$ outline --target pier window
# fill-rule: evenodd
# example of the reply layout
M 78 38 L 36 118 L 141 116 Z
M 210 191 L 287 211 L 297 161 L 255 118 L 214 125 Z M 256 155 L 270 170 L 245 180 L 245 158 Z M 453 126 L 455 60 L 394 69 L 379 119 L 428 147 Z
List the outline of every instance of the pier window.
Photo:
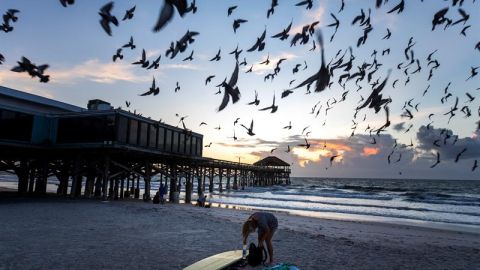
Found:
M 148 129 L 148 123 L 142 122 L 140 122 L 139 137 L 139 145 L 143 147 L 147 147 L 147 143 Z
M 161 151 L 163 151 L 165 148 L 165 128 L 161 127 L 159 127 L 158 130 L 158 141 L 157 148 Z
M 60 118 L 58 122 L 58 134 L 57 141 L 60 143 L 101 143 L 115 140 L 115 133 L 116 129 L 115 124 L 115 115 L 104 115 L 102 116 L 70 117 L 66 118 Z
M 156 148 L 157 136 L 157 129 L 156 125 L 152 124 L 150 124 L 149 127 L 149 147 L 154 148 Z
M 196 154 L 197 156 L 201 156 L 202 154 L 202 149 L 203 145 L 202 138 L 198 137 L 197 138 L 197 150 Z
M 195 156 L 197 155 L 196 148 L 197 142 L 197 138 L 192 136 L 190 137 L 192 153 L 191 154 Z
M 185 134 L 181 133 L 180 132 L 179 143 L 179 153 L 185 154 L 183 153 L 185 153 Z
M 193 137 L 191 136 L 186 136 L 186 141 L 185 143 L 186 149 L 185 153 L 188 155 L 191 155 L 191 142 Z
M 179 133 L 175 131 L 173 131 L 173 137 L 172 148 L 172 152 L 177 153 L 179 152 Z
M 133 119 L 130 119 L 129 124 L 129 137 L 128 141 L 130 145 L 131 144 L 136 145 L 137 143 L 138 124 L 138 121 Z
M 117 119 L 117 138 L 118 142 L 123 143 L 127 143 L 128 127 L 128 120 L 126 117 L 120 116 Z
M 165 151 L 170 152 L 172 151 L 172 134 L 173 134 L 172 130 L 168 129 L 166 131 L 165 149 Z
M 0 139 L 12 140 L 21 141 L 31 141 L 31 136 L 33 124 L 33 116 L 28 114 L 6 110 L 0 110 Z

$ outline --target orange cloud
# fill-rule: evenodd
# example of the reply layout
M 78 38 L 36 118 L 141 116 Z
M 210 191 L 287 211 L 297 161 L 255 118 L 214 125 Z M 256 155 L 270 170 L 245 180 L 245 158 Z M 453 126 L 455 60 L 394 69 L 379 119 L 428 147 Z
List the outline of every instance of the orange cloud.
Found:
M 378 148 L 369 147 L 365 147 L 364 146 L 362 155 L 368 157 L 366 156 L 377 155 L 380 151 L 380 149 Z

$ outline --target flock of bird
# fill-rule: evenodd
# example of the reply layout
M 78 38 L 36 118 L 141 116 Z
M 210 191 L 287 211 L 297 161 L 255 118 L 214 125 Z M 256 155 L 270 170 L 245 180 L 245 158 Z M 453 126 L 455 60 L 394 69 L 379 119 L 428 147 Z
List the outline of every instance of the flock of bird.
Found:
M 371 138 L 370 144 L 377 144 L 377 137 L 391 126 L 389 108 L 394 100 L 383 92 L 386 88 L 396 88 L 402 81 L 404 86 L 408 85 L 412 77 L 417 77 L 426 72 L 428 85 L 424 91 L 423 96 L 427 94 L 430 88 L 429 83 L 442 64 L 436 56 L 439 50 L 434 50 L 425 57 L 419 57 L 415 52 L 417 41 L 414 37 L 409 38 L 403 52 L 405 60 L 395 66 L 388 66 L 380 61 L 381 57 L 393 53 L 390 48 L 373 50 L 369 59 L 359 61 L 353 50 L 366 45 L 373 30 L 371 8 L 363 9 L 349 22 L 338 20 L 339 14 L 345 10 L 345 1 L 341 0 L 337 14 L 330 13 L 331 23 L 326 24 L 323 31 L 317 29 L 320 25 L 318 20 L 303 26 L 299 32 L 292 34 L 292 20 L 284 29 L 269 37 L 283 42 L 288 42 L 291 47 L 312 44 L 308 51 L 320 51 L 320 66 L 306 79 L 298 83 L 296 79 L 291 80 L 281 93 L 281 99 L 286 98 L 300 89 L 305 89 L 307 94 L 329 91 L 333 84 L 338 84 L 344 91 L 339 99 L 330 98 L 323 104 L 317 103 L 310 112 L 317 117 L 323 108 L 326 117 L 334 105 L 345 101 L 353 89 L 357 93 L 367 85 L 372 88 L 365 99 L 361 94 L 352 119 L 351 136 L 354 136 L 360 123 L 366 121 L 366 113 L 362 120 L 358 119 L 358 114 L 363 110 L 371 109 L 375 114 L 383 112 L 386 121 L 381 125 L 376 127 L 368 126 L 364 132 L 368 132 Z M 215 94 L 224 94 L 216 111 L 220 112 L 232 104 L 236 104 L 241 98 L 241 91 L 238 85 L 240 68 L 248 65 L 246 56 L 240 61 L 241 56 L 247 53 L 265 51 L 268 40 L 266 25 L 253 44 L 244 50 L 238 47 L 228 54 L 234 56 L 236 63 L 230 76 L 215 86 L 219 89 Z M 468 31 L 473 31 L 469 15 L 463 8 L 464 0 L 444 0 L 448 6 L 433 13 L 431 31 L 444 31 L 458 25 L 462 27 L 460 34 L 466 36 Z M 157 19 L 153 26 L 153 32 L 158 32 L 165 28 L 174 18 L 176 12 L 181 18 L 190 13 L 195 14 L 198 8 L 195 0 L 164 0 Z M 333 32 L 328 41 L 333 42 L 336 36 L 344 27 L 354 28 L 358 27 L 361 34 L 353 45 L 339 51 L 331 57 L 326 56 L 323 32 L 333 28 Z M 447 83 L 440 100 L 442 104 L 449 104 L 451 98 L 455 100 L 449 111 L 443 114 L 451 119 L 461 112 L 466 119 L 474 114 L 469 105 L 476 99 L 475 94 L 466 92 L 467 101 L 463 102 L 449 90 L 451 83 Z M 181 61 L 194 61 L 194 49 L 189 50 L 200 33 L 188 30 L 179 40 L 172 41 L 164 56 L 173 59 L 189 51 L 190 53 Z M 11 70 L 15 72 L 27 72 L 32 78 L 37 77 L 41 83 L 48 83 L 50 76 L 44 74 L 49 65 L 35 65 L 25 56 Z M 113 35 L 113 26 L 118 27 L 120 23 L 114 13 L 114 1 L 102 6 L 98 12 L 100 25 L 107 35 Z M 403 13 L 407 4 L 420 5 L 411 1 L 398 0 L 392 5 L 389 0 L 375 0 L 375 8 L 379 10 L 388 5 L 386 14 Z M 9 9 L 3 14 L 3 23 L 0 29 L 6 33 L 14 31 L 14 26 L 18 19 L 19 10 Z M 411 99 L 405 102 L 400 116 L 410 122 L 419 111 L 420 100 Z M 151 59 L 147 58 L 146 52 L 143 48 L 140 59 L 132 63 L 144 69 L 159 69 L 162 55 Z M 432 146 L 439 148 L 448 144 L 454 145 L 458 141 L 444 128 Z M 124 50 L 137 48 L 132 35 L 126 44 L 117 49 L 111 58 L 113 62 L 124 60 Z M 413 142 L 409 145 L 395 145 L 387 158 L 388 164 L 392 163 L 392 157 L 396 155 L 395 163 L 402 159 L 400 148 L 414 147 Z M 273 81 L 281 72 L 281 64 L 289 59 L 282 58 L 277 61 L 273 70 L 264 77 L 264 81 Z M 309 132 L 307 126 L 302 132 L 304 143 L 288 146 L 285 152 L 289 153 L 293 147 L 303 147 L 308 149 L 312 146 L 308 139 Z M 159 95 L 160 89 L 153 78 L 151 87 L 139 96 Z M 312 9 L 317 1 L 305 0 L 293 4 L 298 8 Z M 258 110 L 275 113 L 279 108 L 274 92 L 272 104 Z M 122 21 L 133 20 L 135 17 L 136 5 L 125 11 Z M 233 20 L 233 34 L 250 20 L 238 18 Z M 279 4 L 278 0 L 272 0 L 269 8 L 266 12 L 267 19 L 272 17 Z M 409 132 L 414 127 L 411 123 L 405 128 L 405 121 L 392 126 L 397 131 Z M 255 136 L 253 118 L 249 125 L 239 124 L 249 136 Z M 293 75 L 308 69 L 307 62 L 295 64 L 292 70 Z M 471 68 L 466 81 L 477 78 L 479 66 Z M 440 149 L 434 153 L 432 168 L 436 167 L 441 161 Z M 214 62 L 222 61 L 222 49 L 218 48 L 218 52 L 208 60 Z M 226 17 L 232 16 L 239 7 L 235 5 L 226 9 Z M 60 4 L 66 8 L 75 4 L 75 0 L 59 0 Z M 394 33 L 387 27 L 381 40 L 389 40 Z M 256 89 L 254 100 L 245 104 L 259 107 L 260 103 Z M 186 126 L 184 121 L 186 117 L 176 114 L 186 133 L 191 132 Z M 480 54 L 480 41 L 471 47 L 472 54 Z M 393 68 L 400 71 L 403 77 L 390 79 Z M 463 147 L 456 157 L 455 163 L 470 149 Z M 212 74 L 205 79 L 204 84 L 209 85 L 218 75 Z M 330 166 L 342 155 L 333 153 L 330 157 Z M 427 129 L 432 129 L 434 114 L 430 114 Z M 257 65 L 267 65 L 271 62 L 269 53 L 266 59 Z M 377 75 L 385 70 L 386 65 L 387 75 L 382 77 Z M 174 92 L 180 91 L 180 85 L 177 81 Z M 283 129 L 292 130 L 291 121 Z M 477 160 L 473 161 L 472 171 L 477 168 Z M 0 66 L 6 58 L 0 53 Z M 244 73 L 252 73 L 253 64 Z M 234 127 L 240 122 L 238 117 L 234 122 Z M 237 140 L 235 129 L 232 139 Z M 125 106 L 130 107 L 131 103 L 127 101 Z M 205 121 L 199 126 L 208 125 Z M 480 129 L 480 122 L 475 129 Z M 290 1 L 281 4 L 289 5 Z M 480 117 L 480 106 L 477 115 Z M 204 146 L 210 147 L 212 143 Z M 274 148 L 271 153 L 278 149 Z

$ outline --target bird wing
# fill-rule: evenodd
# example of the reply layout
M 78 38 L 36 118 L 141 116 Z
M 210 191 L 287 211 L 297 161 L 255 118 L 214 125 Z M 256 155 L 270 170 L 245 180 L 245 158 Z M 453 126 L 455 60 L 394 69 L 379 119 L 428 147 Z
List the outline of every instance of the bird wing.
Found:
M 236 85 L 238 80 L 239 70 L 239 66 L 237 61 L 236 64 L 236 65 L 234 70 L 229 81 L 228 85 L 232 87 Z
M 230 98 L 228 97 L 230 96 L 228 92 L 227 94 L 227 91 L 224 91 L 224 95 L 221 103 L 218 109 L 217 108 L 217 112 L 219 112 L 223 110 L 227 105 L 229 101 Z
M 153 29 L 154 32 L 158 32 L 159 31 L 172 19 L 174 10 L 172 5 L 167 2 L 166 1 L 163 7 L 160 12 L 160 14 L 156 23 Z

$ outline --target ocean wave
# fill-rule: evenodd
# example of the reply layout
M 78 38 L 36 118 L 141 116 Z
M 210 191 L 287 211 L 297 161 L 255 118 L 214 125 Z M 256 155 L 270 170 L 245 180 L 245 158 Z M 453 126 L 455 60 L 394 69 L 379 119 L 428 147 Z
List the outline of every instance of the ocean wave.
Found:
M 218 200 L 211 198 L 210 202 L 228 205 L 234 205 L 250 207 L 255 208 L 255 207 L 266 208 L 274 209 L 280 211 L 297 210 L 301 211 L 318 212 L 332 213 L 349 214 L 361 215 L 383 217 L 397 218 L 418 220 L 422 221 L 439 222 L 454 224 L 467 225 L 471 225 L 480 226 L 480 222 L 470 221 L 465 221 L 465 219 L 452 220 L 443 218 L 427 218 L 424 216 L 411 216 L 403 214 L 382 214 L 371 212 L 362 212 L 347 210 L 321 210 L 304 208 L 300 207 L 288 206 L 280 208 L 275 205 L 263 204 L 241 203 L 228 203 Z M 462 213 L 457 215 L 463 215 Z
M 396 206 L 377 205 L 371 204 L 364 204 L 350 203 L 336 202 L 317 200 L 312 200 L 296 198 L 283 198 L 261 197 L 253 196 L 245 194 L 230 194 L 223 197 L 229 197 L 245 199 L 260 199 L 264 201 L 270 201 L 289 202 L 304 203 L 313 204 L 337 206 L 358 207 L 373 208 L 395 210 L 409 211 L 426 212 L 438 213 L 453 214 L 460 214 L 464 215 L 480 217 L 480 212 L 449 211 L 445 210 L 439 210 L 431 209 L 420 207 Z M 306 210 L 309 208 L 303 208 Z

